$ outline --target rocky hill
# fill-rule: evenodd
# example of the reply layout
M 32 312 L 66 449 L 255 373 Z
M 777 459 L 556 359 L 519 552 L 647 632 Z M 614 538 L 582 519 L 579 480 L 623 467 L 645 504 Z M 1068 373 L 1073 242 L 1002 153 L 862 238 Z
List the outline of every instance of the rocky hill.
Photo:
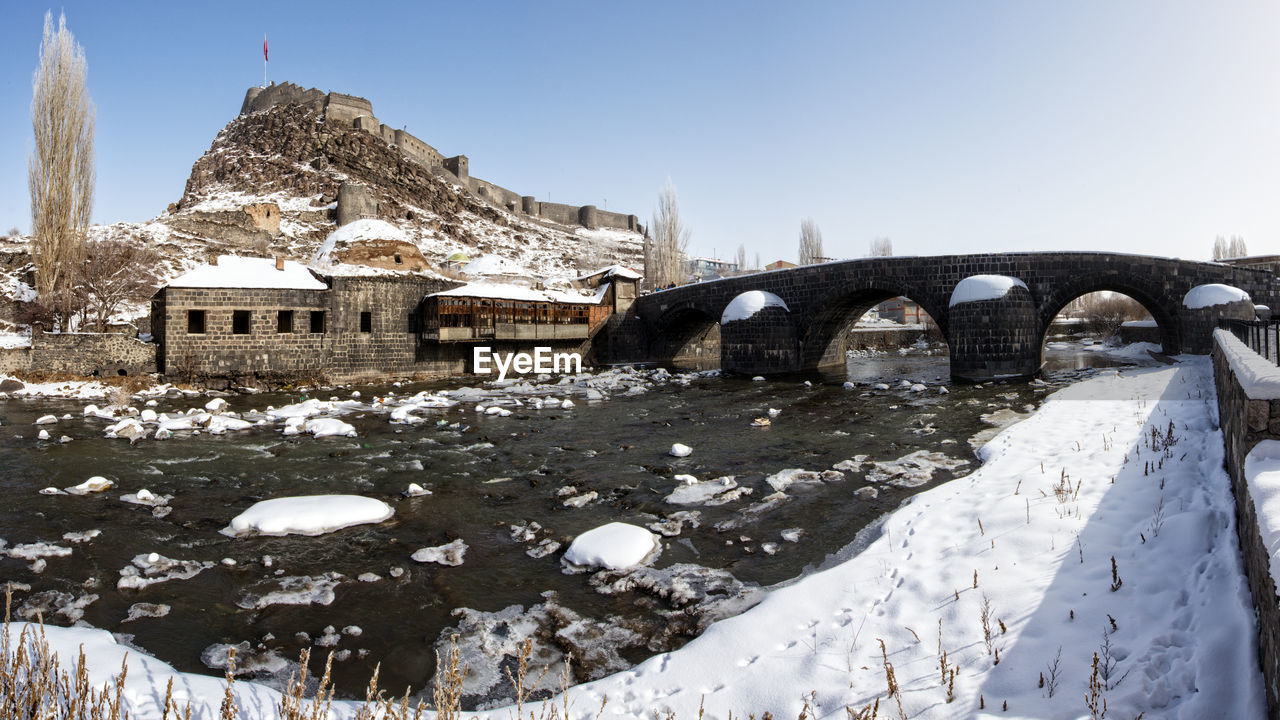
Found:
M 461 252 L 473 260 L 492 255 L 474 268 L 478 274 L 486 267 L 502 267 L 505 275 L 551 278 L 574 276 L 588 269 L 614 263 L 640 266 L 643 238 L 633 231 L 574 227 L 511 211 L 473 194 L 445 169 L 418 164 L 377 135 L 347 125 L 324 122 L 323 111 L 304 104 L 285 104 L 237 116 L 217 135 L 208 151 L 194 163 L 181 199 L 152 221 L 93 226 L 90 239 L 129 238 L 151 245 L 163 255 L 161 275 L 164 280 L 222 253 L 280 255 L 308 263 L 337 227 L 337 194 L 344 181 L 364 184 L 375 202 L 378 216 L 421 251 L 430 271 L 443 266 L 446 257 Z M 29 298 L 30 271 L 20 238 L 1 247 L 0 292 L 14 302 Z M 0 332 L 14 313 L 0 311 Z M 130 314 L 146 313 L 143 306 L 134 306 Z

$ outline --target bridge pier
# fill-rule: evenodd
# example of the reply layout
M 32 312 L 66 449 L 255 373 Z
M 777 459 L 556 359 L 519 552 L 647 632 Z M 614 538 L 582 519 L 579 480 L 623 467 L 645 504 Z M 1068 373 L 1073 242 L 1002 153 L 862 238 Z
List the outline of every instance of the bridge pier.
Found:
M 1041 364 L 1041 353 L 1039 323 L 1035 302 L 1025 286 L 1015 285 L 1001 298 L 960 302 L 950 307 L 948 313 L 950 361 L 950 373 L 953 380 L 978 383 L 1001 379 L 1026 378 L 1036 375 Z
M 800 347 L 799 338 L 789 311 L 784 304 L 765 306 L 752 312 L 749 317 L 731 320 L 728 310 L 721 323 L 720 352 L 720 366 L 722 371 L 747 375 L 773 375 L 800 371 Z

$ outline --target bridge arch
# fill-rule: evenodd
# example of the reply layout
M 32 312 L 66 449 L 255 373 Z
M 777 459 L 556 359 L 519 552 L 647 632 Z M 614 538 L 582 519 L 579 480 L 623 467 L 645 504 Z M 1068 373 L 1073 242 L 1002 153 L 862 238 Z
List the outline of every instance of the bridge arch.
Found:
M 829 293 L 813 306 L 817 308 L 804 318 L 800 340 L 800 364 L 804 369 L 843 364 L 845 359 L 842 333 L 872 308 L 887 300 L 897 297 L 906 297 L 917 303 L 938 325 L 943 337 L 947 338 L 947 319 L 945 303 L 941 303 L 919 287 L 889 280 L 879 280 L 874 282 L 845 285 Z
M 690 301 L 668 309 L 654 324 L 655 332 L 649 347 L 649 357 L 657 361 L 679 366 L 684 365 L 705 369 L 717 368 L 720 364 L 720 313 L 710 314 L 708 310 Z
M 1178 319 L 1171 311 L 1167 302 L 1160 302 L 1165 293 L 1159 282 L 1120 272 L 1107 272 L 1082 276 L 1065 282 L 1053 288 L 1039 303 L 1041 360 L 1043 360 L 1043 347 L 1050 325 L 1065 306 L 1076 299 L 1094 292 L 1113 292 L 1125 295 L 1141 305 L 1151 316 L 1156 323 L 1161 335 L 1162 352 L 1169 355 L 1182 353 L 1181 327 Z

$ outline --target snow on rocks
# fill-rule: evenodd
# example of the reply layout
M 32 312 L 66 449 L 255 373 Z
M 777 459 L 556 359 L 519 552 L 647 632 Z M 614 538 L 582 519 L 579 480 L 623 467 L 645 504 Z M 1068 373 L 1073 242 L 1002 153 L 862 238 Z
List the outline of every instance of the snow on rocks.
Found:
M 1253 303 L 1247 292 L 1233 286 L 1213 283 L 1196 286 L 1186 293 L 1183 299 L 1183 306 L 1189 309 L 1199 309 L 1239 302 Z
M 66 493 L 74 495 L 84 495 L 102 492 L 113 487 L 114 482 L 101 476 L 93 476 L 81 484 L 64 489 Z
M 254 534 L 267 535 L 283 535 L 294 534 L 314 536 L 357 525 L 379 523 L 391 518 L 395 511 L 382 500 L 354 495 L 314 495 L 279 498 L 258 502 L 232 520 L 220 533 L 234 537 Z
M 733 322 L 749 319 L 767 307 L 780 307 L 785 311 L 789 312 L 789 308 L 783 300 L 775 294 L 758 290 L 753 290 L 739 294 L 728 304 L 722 314 L 720 321 L 721 325 Z
M 574 539 L 563 558 L 575 570 L 597 567 L 614 570 L 621 570 L 634 567 L 655 556 L 660 549 L 657 536 L 644 528 L 620 522 L 612 522 L 585 532 Z
M 1004 297 L 1015 287 L 1028 288 L 1023 281 L 1009 276 L 980 274 L 967 277 L 958 282 L 954 289 L 949 301 L 949 308 L 964 303 L 989 300 L 998 300 Z
M 680 458 L 686 457 L 692 454 L 692 448 L 681 443 L 674 443 L 668 452 L 669 456 Z
M 139 590 L 153 584 L 177 580 L 190 579 L 203 571 L 214 566 L 214 562 L 189 560 L 175 560 L 154 552 L 135 555 L 131 564 L 121 569 L 117 589 Z
M 308 433 L 317 438 L 338 436 L 345 437 L 357 437 L 357 432 L 353 426 L 337 418 L 314 418 L 306 420 L 302 431 Z
M 424 488 L 417 483 L 410 483 L 405 493 L 406 497 L 418 497 L 432 494 L 431 491 Z
M 58 422 L 58 418 L 54 415 L 45 415 L 40 417 L 36 420 L 34 424 L 39 425 L 54 424 Z
M 433 547 L 422 548 L 414 552 L 411 556 L 412 560 L 422 563 L 435 563 L 446 566 L 459 566 L 463 564 L 466 551 L 468 547 L 462 539 L 458 538 L 449 543 Z

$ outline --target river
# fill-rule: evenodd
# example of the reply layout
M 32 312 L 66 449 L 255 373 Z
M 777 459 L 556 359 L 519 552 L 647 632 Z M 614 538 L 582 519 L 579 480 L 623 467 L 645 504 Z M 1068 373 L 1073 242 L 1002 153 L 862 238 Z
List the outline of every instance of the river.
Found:
M 0 470 L 7 500 L 1 507 L 0 577 L 15 584 L 13 605 L 19 615 L 104 628 L 182 670 L 216 673 L 228 645 L 238 645 L 249 676 L 279 684 L 302 648 L 335 652 L 334 674 L 340 695 L 358 696 L 379 661 L 383 688 L 422 690 L 433 672 L 439 638 L 460 632 L 468 659 L 477 666 L 507 661 L 519 633 L 537 635 L 539 657 L 552 666 L 570 649 L 578 659 L 577 679 L 586 680 L 683 644 L 705 624 L 759 600 L 758 589 L 794 578 L 850 543 L 858 531 L 917 491 L 970 471 L 977 462 L 970 442 L 1032 410 L 1051 389 L 1097 367 L 1145 362 L 1066 346 L 1050 351 L 1045 384 L 949 385 L 945 353 L 851 357 L 845 372 L 769 381 L 699 375 L 631 374 L 594 396 L 546 381 L 530 395 L 499 388 L 470 395 L 464 379 L 411 386 L 375 386 L 227 397 L 227 411 L 252 417 L 263 408 L 334 396 L 362 403 L 341 417 L 356 428 L 357 437 L 284 437 L 276 424 L 221 435 L 180 433 L 165 441 L 104 438 L 106 420 L 82 416 L 85 400 L 0 399 Z M 255 501 L 281 496 L 330 493 L 366 495 L 388 501 L 396 510 L 392 520 L 312 537 L 229 537 L 218 532 Z M 573 536 L 613 520 L 654 527 L 665 535 L 648 586 L 612 573 L 564 573 L 560 556 Z M 423 390 L 463 398 L 456 407 L 420 413 L 428 422 L 394 425 L 369 402 L 376 397 L 404 397 Z M 122 571 L 150 553 L 187 563 L 194 576 L 120 590 Z M 676 505 L 663 499 L 682 484 L 676 474 L 707 480 L 729 475 L 744 491 L 711 504 Z M 468 546 L 463 564 L 453 567 L 411 561 L 413 551 L 457 540 Z M 469 685 L 469 705 L 485 705 L 508 695 L 490 673 Z M 40 494 L 41 488 L 69 488 L 97 474 L 115 482 L 110 491 L 86 495 Z M 208 397 L 173 394 L 156 399 L 155 411 L 172 413 L 205 406 Z M 159 511 L 119 499 L 142 489 L 173 497 Z M 576 407 L 535 409 L 529 397 L 573 397 Z M 38 441 L 37 417 L 71 415 L 50 428 L 53 441 Z M 506 417 L 475 412 L 476 399 L 509 409 Z M 694 448 L 686 459 L 666 454 L 677 441 Z M 407 498 L 409 483 L 422 484 L 432 494 Z M 792 468 L 816 473 L 777 476 Z

